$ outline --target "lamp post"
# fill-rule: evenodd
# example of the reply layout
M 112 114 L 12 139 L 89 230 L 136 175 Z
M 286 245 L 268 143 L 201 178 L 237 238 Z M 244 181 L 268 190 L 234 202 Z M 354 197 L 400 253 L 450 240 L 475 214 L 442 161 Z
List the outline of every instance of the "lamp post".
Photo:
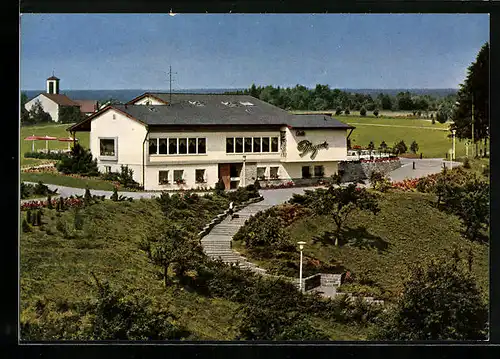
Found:
M 244 188 L 246 185 L 246 155 L 243 155 L 243 160 L 242 177 L 242 184 Z
M 302 253 L 305 243 L 306 245 L 306 242 L 300 241 L 296 243 L 299 245 L 300 253 L 300 257 L 299 282 L 299 291 L 303 292 L 302 283 L 302 269 L 303 251 Z
M 455 154 L 455 135 L 456 131 L 454 128 L 452 131 L 451 129 L 452 135 L 452 142 L 453 140 L 452 149 L 453 149 L 452 152 L 452 158 L 454 161 L 456 157 Z

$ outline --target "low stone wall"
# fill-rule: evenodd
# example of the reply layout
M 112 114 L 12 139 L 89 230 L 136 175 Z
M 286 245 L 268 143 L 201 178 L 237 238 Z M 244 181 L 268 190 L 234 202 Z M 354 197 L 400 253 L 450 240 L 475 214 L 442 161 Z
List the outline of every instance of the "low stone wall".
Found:
M 222 212 L 224 213 L 219 214 L 210 222 L 203 228 L 203 230 L 198 233 L 198 236 L 200 240 L 205 236 L 212 230 L 214 226 L 222 222 L 229 214 L 229 208 Z M 265 198 L 262 196 L 250 199 L 249 200 L 238 205 L 234 206 L 234 212 L 236 212 L 252 203 L 254 203 L 262 201 Z
M 380 172 L 385 175 L 390 172 L 396 169 L 401 167 L 401 162 L 398 158 L 398 160 L 385 161 L 379 162 L 360 162 L 356 161 L 348 162 L 343 162 L 339 163 L 339 171 L 343 171 L 342 178 L 342 182 L 353 182 L 359 180 L 365 180 L 369 178 L 371 174 L 375 171 Z

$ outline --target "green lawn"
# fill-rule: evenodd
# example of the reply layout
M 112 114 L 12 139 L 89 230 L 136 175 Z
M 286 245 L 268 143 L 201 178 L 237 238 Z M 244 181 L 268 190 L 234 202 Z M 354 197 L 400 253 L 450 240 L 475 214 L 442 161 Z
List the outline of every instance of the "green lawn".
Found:
M 407 264 L 421 264 L 433 258 L 450 255 L 455 247 L 461 251 L 462 258 L 466 259 L 469 248 L 473 249 L 474 257 L 473 270 L 486 297 L 488 290 L 488 256 L 489 248 L 486 244 L 473 243 L 461 236 L 461 224 L 458 218 L 437 209 L 434 204 L 435 199 L 432 195 L 415 192 L 397 192 L 381 194 L 380 206 L 381 212 L 375 215 L 361 211 L 354 212 L 343 227 L 349 230 L 351 237 L 360 239 L 371 245 L 364 248 L 356 246 L 346 245 L 340 247 L 312 240 L 336 228 L 331 218 L 324 216 L 310 216 L 299 220 L 288 228 L 293 243 L 300 241 L 306 241 L 304 252 L 305 257 L 318 259 L 325 264 L 340 265 L 356 275 L 375 282 L 370 289 L 381 294 L 383 299 L 393 300 L 401 289 L 407 273 Z M 251 260 L 262 267 L 272 271 L 280 266 L 287 268 L 286 260 L 277 258 L 271 259 L 257 258 L 244 248 L 243 243 L 233 242 L 233 247 Z
M 71 135 L 65 130 L 73 124 L 46 124 L 48 125 L 30 126 L 20 126 L 20 158 L 21 166 L 25 165 L 38 164 L 41 160 L 33 159 L 28 159 L 24 158 L 24 153 L 32 151 L 32 141 L 27 141 L 23 139 L 31 135 L 40 136 L 67 137 Z M 80 132 L 75 135 L 80 144 L 87 148 L 89 147 L 89 132 Z M 67 149 L 68 145 L 68 142 L 52 141 L 48 141 L 49 149 Z M 45 149 L 45 141 L 35 141 L 35 151 L 39 149 Z
M 32 182 L 37 182 L 41 181 L 45 184 L 50 184 L 70 187 L 81 188 L 86 188 L 87 186 L 91 189 L 112 191 L 114 189 L 114 185 L 111 182 L 93 178 L 89 179 L 77 178 L 62 175 L 54 173 L 31 173 L 21 172 L 20 177 L 21 181 Z
M 131 202 L 114 202 L 109 200 L 84 208 L 81 213 L 84 219 L 83 230 L 74 233 L 74 212 L 68 211 L 59 214 L 54 210 L 44 209 L 43 227 L 34 227 L 32 233 L 21 233 L 20 246 L 20 299 L 22 323 L 36 323 L 41 320 L 37 312 L 37 300 L 42 299 L 50 303 L 67 303 L 66 309 L 95 297 L 89 284 L 93 283 L 91 271 L 101 280 L 107 280 L 113 286 L 151 299 L 157 309 L 164 308 L 178 317 L 177 322 L 187 327 L 192 333 L 191 340 L 234 340 L 241 318 L 242 304 L 219 298 L 213 298 L 186 291 L 180 286 L 173 285 L 165 289 L 163 282 L 158 276 L 158 270 L 139 248 L 140 242 L 163 226 L 165 218 L 156 200 L 144 199 Z M 329 335 L 332 340 L 366 340 L 368 327 L 329 322 L 320 318 L 309 317 L 311 324 Z M 70 316 L 72 309 L 51 311 L 52 318 Z M 209 210 L 213 216 L 218 207 Z

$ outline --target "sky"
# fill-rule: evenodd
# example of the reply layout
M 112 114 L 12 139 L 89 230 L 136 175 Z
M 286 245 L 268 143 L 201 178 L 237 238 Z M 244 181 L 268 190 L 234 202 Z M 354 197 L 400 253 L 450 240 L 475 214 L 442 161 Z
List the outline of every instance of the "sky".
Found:
M 45 88 L 45 80 L 54 73 L 60 80 L 60 90 L 140 89 L 169 89 L 168 70 L 172 65 L 173 78 L 172 89 L 229 88 L 248 88 L 251 84 L 283 86 L 327 84 L 332 88 L 374 88 L 378 89 L 405 88 L 458 88 L 465 78 L 467 68 L 475 59 L 480 48 L 489 38 L 489 14 L 253 14 L 179 14 L 172 16 L 165 14 L 22 14 L 20 20 L 20 84 L 22 90 L 39 90 Z

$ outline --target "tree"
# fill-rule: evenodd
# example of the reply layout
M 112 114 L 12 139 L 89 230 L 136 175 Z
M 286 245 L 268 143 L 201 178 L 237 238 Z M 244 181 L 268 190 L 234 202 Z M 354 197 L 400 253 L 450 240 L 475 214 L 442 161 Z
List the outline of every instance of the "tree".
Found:
M 336 110 L 335 115 L 337 115 L 337 116 L 342 114 L 342 109 L 341 107 L 337 107 Z
M 378 118 L 379 112 L 376 108 L 373 112 L 373 114 L 376 118 L 377 116 Z
M 256 86 L 253 82 L 252 84 L 249 91 L 249 95 L 256 98 L 259 98 L 260 92 L 261 91 L 258 91 Z
M 344 111 L 345 116 L 346 115 L 349 115 L 350 113 L 349 107 L 348 109 L 347 107 Z
M 455 253 L 452 260 L 431 261 L 424 269 L 421 264 L 410 267 L 410 274 L 404 285 L 402 295 L 394 309 L 390 310 L 386 317 L 382 317 L 374 339 L 395 340 L 482 340 L 487 338 L 488 307 L 483 301 L 481 293 L 471 272 L 464 269 L 457 252 Z
M 79 107 L 77 106 L 61 106 L 59 109 L 59 122 L 62 123 L 76 123 L 80 121 L 85 118 L 85 115 L 81 112 Z
M 407 152 L 407 147 L 404 141 L 402 140 L 397 143 L 395 143 L 393 148 L 394 152 L 394 153 L 399 154 L 403 154 Z
M 398 93 L 396 97 L 398 109 L 401 110 L 405 110 L 409 111 L 414 109 L 414 104 L 411 95 L 407 90 L 406 92 L 402 92 Z
M 156 234 L 149 237 L 143 249 L 146 251 L 150 260 L 156 265 L 162 268 L 162 275 L 164 279 L 165 286 L 167 287 L 169 283 L 169 270 L 172 265 L 177 265 L 176 271 L 176 275 L 180 277 L 184 276 L 185 272 L 202 255 L 199 248 L 194 240 L 181 228 L 172 224 L 168 224 L 162 233 Z
M 461 84 L 457 96 L 457 105 L 452 115 L 453 124 L 449 128 L 455 129 L 457 138 L 462 139 L 472 139 L 472 100 L 474 103 L 474 142 L 489 138 L 489 68 L 489 43 L 485 43 L 480 50 L 474 62 L 469 66 L 467 76 L 463 84 Z
M 45 112 L 40 101 L 38 99 L 33 105 L 30 110 L 29 112 L 29 116 L 31 120 L 30 122 L 33 123 L 45 123 L 52 122 L 53 120 L 49 113 Z
M 362 107 L 360 110 L 360 115 L 362 116 L 366 116 L 366 111 L 365 107 Z
M 57 171 L 67 174 L 79 174 L 87 176 L 94 176 L 99 174 L 97 163 L 97 159 L 93 159 L 91 152 L 82 147 L 80 144 L 76 143 L 72 148 L 69 157 L 63 157 L 56 165 Z
M 411 152 L 415 154 L 418 152 L 419 148 L 419 145 L 418 144 L 415 140 L 411 143 L 410 148 Z
M 335 238 L 335 245 L 339 245 L 339 238 L 341 240 L 342 226 L 355 209 L 368 211 L 377 214 L 380 210 L 378 204 L 376 195 L 367 191 L 365 188 L 359 188 L 354 184 L 350 184 L 345 187 L 331 185 L 326 189 L 319 189 L 315 191 L 306 191 L 304 204 L 312 208 L 318 215 L 327 215 L 331 216 L 336 225 Z M 294 196 L 291 202 L 296 201 L 301 196 Z
M 380 145 L 379 144 L 379 149 L 383 152 L 385 152 L 386 151 L 388 147 L 386 143 L 384 142 L 386 141 L 382 141 Z

